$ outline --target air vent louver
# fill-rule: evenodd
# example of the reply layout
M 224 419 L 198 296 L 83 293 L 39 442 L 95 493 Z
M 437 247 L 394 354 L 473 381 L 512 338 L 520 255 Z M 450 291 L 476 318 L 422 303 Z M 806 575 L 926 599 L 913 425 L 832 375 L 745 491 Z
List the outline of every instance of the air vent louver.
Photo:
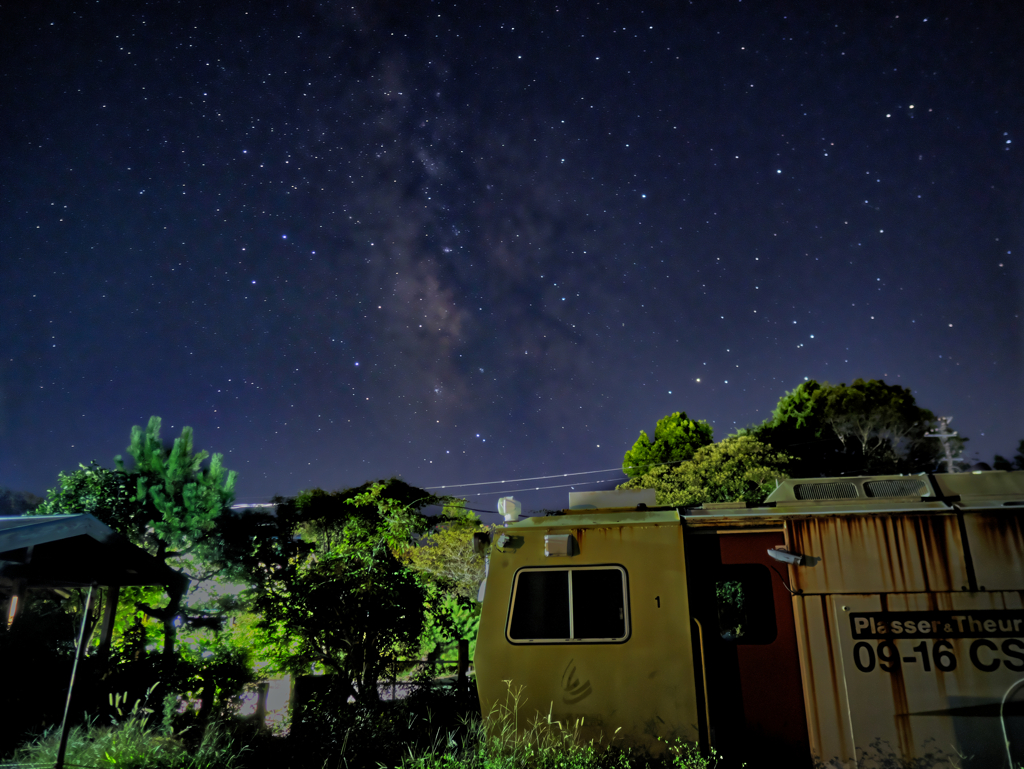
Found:
M 890 480 L 869 481 L 864 483 L 865 490 L 867 497 L 921 497 L 927 490 L 924 483 L 918 479 L 892 479 Z
M 858 497 L 857 488 L 853 483 L 845 482 L 828 482 L 824 483 L 798 484 L 793 488 L 797 500 L 820 500 L 853 499 Z

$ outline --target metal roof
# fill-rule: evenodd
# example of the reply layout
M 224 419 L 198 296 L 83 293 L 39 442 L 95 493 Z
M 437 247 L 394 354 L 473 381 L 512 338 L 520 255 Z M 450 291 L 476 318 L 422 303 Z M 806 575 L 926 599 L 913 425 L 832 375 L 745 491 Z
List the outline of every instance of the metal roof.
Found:
M 166 585 L 185 580 L 184 576 L 138 547 L 90 514 L 74 515 L 0 517 L 0 589 L 15 581 L 25 580 L 28 587 L 78 587 L 92 585 Z

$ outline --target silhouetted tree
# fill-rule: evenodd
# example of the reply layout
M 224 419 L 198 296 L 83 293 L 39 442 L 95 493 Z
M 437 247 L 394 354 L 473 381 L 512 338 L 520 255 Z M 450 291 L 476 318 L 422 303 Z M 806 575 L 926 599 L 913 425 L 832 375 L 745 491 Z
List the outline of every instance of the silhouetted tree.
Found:
M 932 412 L 919 406 L 910 390 L 897 385 L 887 385 L 882 381 L 857 379 L 851 385 L 822 383 L 812 380 L 803 383 L 781 398 L 771 418 L 761 425 L 739 433 L 751 435 L 779 450 L 794 455 L 788 469 L 793 477 L 806 477 L 905 473 L 935 470 L 943 449 L 937 439 L 924 437 L 936 427 L 936 417 Z M 955 438 L 959 451 L 966 439 Z
M 1010 471 L 1015 470 L 1024 470 L 1024 440 L 1020 440 L 1016 455 L 1010 459 L 1005 458 L 997 454 L 994 458 L 993 465 L 993 469 Z

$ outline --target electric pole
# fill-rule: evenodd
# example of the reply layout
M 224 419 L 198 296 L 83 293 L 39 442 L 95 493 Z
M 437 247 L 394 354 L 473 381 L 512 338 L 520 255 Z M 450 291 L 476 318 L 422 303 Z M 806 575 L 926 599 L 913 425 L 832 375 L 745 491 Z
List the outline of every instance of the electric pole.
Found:
M 946 473 L 955 473 L 954 460 L 952 447 L 950 443 L 950 438 L 956 437 L 958 433 L 954 431 L 949 431 L 949 424 L 952 420 L 952 417 L 938 417 L 937 419 L 939 426 L 938 432 L 932 433 L 926 433 L 924 437 L 939 438 L 945 453 Z

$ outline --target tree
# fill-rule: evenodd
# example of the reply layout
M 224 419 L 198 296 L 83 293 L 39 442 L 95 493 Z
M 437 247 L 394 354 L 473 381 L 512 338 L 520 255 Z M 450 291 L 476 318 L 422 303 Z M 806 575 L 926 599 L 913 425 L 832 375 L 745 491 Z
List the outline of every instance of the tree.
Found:
M 857 379 L 851 385 L 822 383 L 812 380 L 806 381 L 781 398 L 771 418 L 761 425 L 741 432 L 753 436 L 777 449 L 792 453 L 795 457 L 789 468 L 793 476 L 804 477 L 908 473 L 934 469 L 942 452 L 940 442 L 925 435 L 936 426 L 936 416 L 930 411 L 918 406 L 912 393 L 904 387 L 886 384 L 882 381 Z M 955 439 L 961 450 L 964 439 Z
M 674 465 L 662 465 L 653 467 L 645 474 L 620 485 L 618 489 L 655 489 L 659 505 L 695 506 L 708 502 L 746 501 L 756 503 L 762 502 L 774 488 L 776 480 L 788 477 L 786 470 L 790 457 L 747 435 L 729 437 L 717 443 L 699 448 L 690 460 Z
M 279 499 L 275 515 L 259 515 L 256 535 L 240 558 L 249 573 L 256 610 L 261 616 L 260 626 L 279 651 L 280 665 L 298 674 L 316 666 L 337 675 L 348 695 L 365 704 L 379 699 L 377 684 L 394 658 L 414 648 L 424 627 L 429 592 L 404 563 L 416 535 L 424 532 L 428 524 L 421 508 L 442 500 L 396 479 L 331 493 L 318 489 L 304 492 L 294 499 Z
M 482 606 L 476 601 L 480 585 L 485 576 L 485 556 L 474 547 L 474 534 L 490 532 L 490 528 L 482 524 L 473 511 L 466 509 L 464 500 L 456 499 L 449 502 L 428 533 L 419 539 L 416 547 L 409 551 L 409 562 L 412 569 L 425 577 L 434 600 L 421 641 L 421 653 L 436 654 L 437 649 L 456 639 L 464 639 L 470 642 L 469 654 L 473 654 Z
M 410 563 L 413 569 L 425 573 L 443 589 L 462 599 L 475 600 L 484 574 L 485 561 L 484 555 L 474 550 L 474 534 L 488 532 L 489 528 L 483 525 L 473 512 L 465 509 L 463 500 L 456 500 L 446 506 L 439 522 L 435 523 L 432 531 L 423 536 L 410 552 Z
M 994 458 L 993 468 L 997 470 L 1005 470 L 1009 471 L 1016 470 L 1024 470 L 1024 440 L 1020 440 L 1016 455 L 1011 459 L 1007 459 L 997 454 Z
M 115 458 L 117 470 L 101 467 L 94 462 L 70 474 L 60 473 L 58 485 L 34 513 L 43 515 L 89 513 L 182 574 L 182 580 L 166 587 L 168 601 L 164 607 L 141 601 L 137 607 L 163 624 L 164 652 L 168 665 L 173 658 L 177 625 L 183 621 L 197 626 L 218 621 L 201 613 L 180 617 L 189 581 L 199 581 L 223 572 L 228 565 L 223 557 L 224 543 L 217 523 L 231 509 L 236 473 L 223 468 L 222 455 L 193 450 L 192 428 L 186 427 L 169 448 L 160 440 L 161 418 L 152 416 L 146 429 L 133 426 L 128 452 L 134 461 L 128 468 L 119 456 Z
M 625 453 L 623 461 L 623 472 L 632 479 L 639 476 L 655 466 L 681 462 L 690 459 L 698 449 L 712 443 L 713 429 L 704 421 L 691 421 L 684 412 L 675 412 L 657 421 L 653 443 L 648 437 L 645 431 L 641 431 L 640 435 L 633 447 Z

